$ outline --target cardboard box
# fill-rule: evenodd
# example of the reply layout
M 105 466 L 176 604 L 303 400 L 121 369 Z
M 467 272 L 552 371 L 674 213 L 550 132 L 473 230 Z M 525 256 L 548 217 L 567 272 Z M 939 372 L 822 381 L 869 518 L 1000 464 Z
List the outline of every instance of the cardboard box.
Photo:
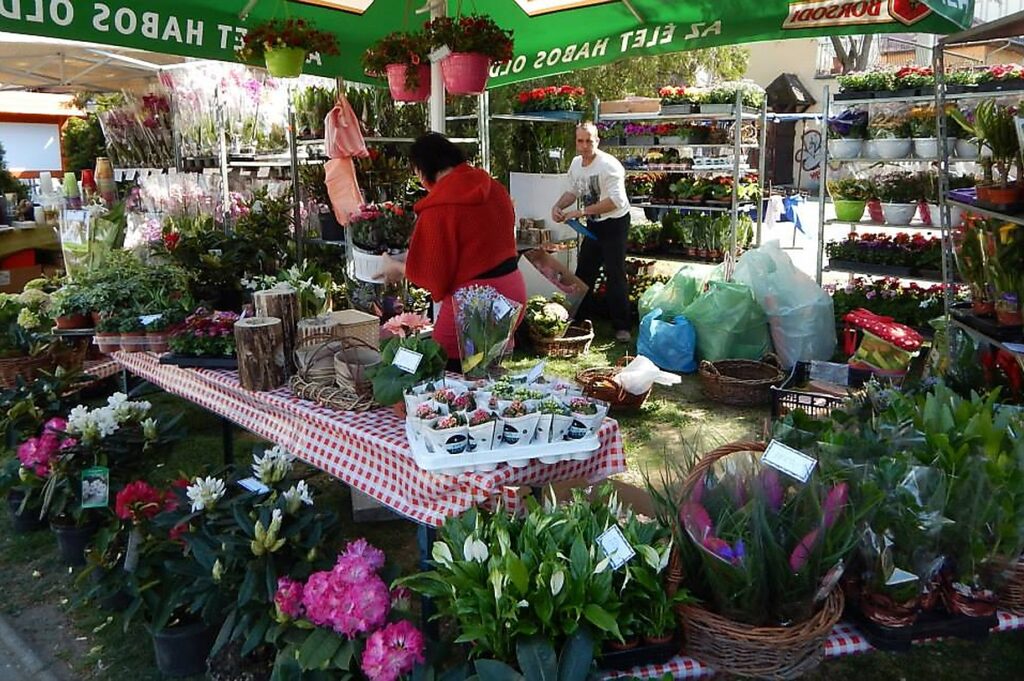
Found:
M 629 104 L 626 100 L 612 100 L 608 101 L 601 101 L 599 111 L 602 114 L 615 114 L 630 113 Z
M 626 100 L 630 113 L 660 113 L 661 109 L 661 104 L 660 99 L 656 98 L 640 97 L 627 97 Z
M 524 253 L 519 262 L 519 269 L 525 280 L 527 296 L 541 295 L 547 297 L 560 292 L 568 301 L 570 314 L 574 314 L 588 291 L 587 285 L 555 257 L 542 249 L 533 249 Z
M 18 293 L 22 292 L 25 284 L 33 279 L 49 275 L 55 271 L 55 268 L 49 266 L 35 265 L 30 266 L 7 269 L 0 270 L 0 292 L 7 293 Z

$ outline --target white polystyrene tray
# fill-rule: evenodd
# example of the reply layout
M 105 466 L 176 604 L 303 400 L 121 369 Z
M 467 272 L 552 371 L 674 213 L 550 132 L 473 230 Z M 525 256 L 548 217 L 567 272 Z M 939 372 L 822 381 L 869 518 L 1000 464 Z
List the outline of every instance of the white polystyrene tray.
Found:
M 455 455 L 446 453 L 434 453 L 429 451 L 424 440 L 414 438 L 409 423 L 406 421 L 406 435 L 415 461 L 419 467 L 431 472 L 453 475 L 469 472 L 488 472 L 506 463 L 514 468 L 527 467 L 534 458 L 547 465 L 569 460 L 585 460 L 591 457 L 600 445 L 598 434 L 587 438 L 550 443 L 545 443 L 517 446 L 500 446 L 499 448 Z

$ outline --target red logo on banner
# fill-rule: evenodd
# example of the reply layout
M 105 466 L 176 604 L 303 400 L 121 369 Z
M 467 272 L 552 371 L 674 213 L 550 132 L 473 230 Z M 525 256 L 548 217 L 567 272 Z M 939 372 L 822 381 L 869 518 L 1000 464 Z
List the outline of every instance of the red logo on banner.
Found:
M 929 7 L 919 0 L 889 0 L 889 4 L 890 14 L 896 19 L 905 25 L 909 25 L 913 24 L 929 15 L 932 11 Z

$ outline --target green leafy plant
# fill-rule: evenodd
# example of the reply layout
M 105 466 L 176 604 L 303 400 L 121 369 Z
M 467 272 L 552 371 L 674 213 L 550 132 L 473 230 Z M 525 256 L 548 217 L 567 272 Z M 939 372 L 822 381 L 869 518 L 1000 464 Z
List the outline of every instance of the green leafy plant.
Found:
M 404 337 L 396 336 L 388 340 L 381 352 L 381 363 L 368 369 L 367 373 L 372 383 L 374 400 L 383 405 L 391 405 L 401 402 L 406 391 L 414 386 L 429 380 L 439 378 L 445 370 L 447 359 L 444 349 L 436 342 L 431 339 L 421 338 L 417 335 L 408 334 Z M 393 363 L 396 355 L 401 348 L 422 354 L 422 358 L 415 372 L 410 374 Z
M 885 174 L 878 178 L 875 184 L 879 200 L 885 203 L 900 203 L 904 204 L 915 203 L 923 199 L 925 195 L 925 190 L 919 177 L 911 173 L 898 171 Z
M 854 201 L 866 201 L 872 198 L 873 191 L 870 181 L 854 178 L 844 178 L 837 180 L 832 180 L 828 182 L 828 191 L 833 200 Z
M 330 32 L 318 30 L 304 19 L 289 18 L 281 20 L 273 20 L 255 25 L 248 29 L 241 46 L 235 52 L 240 61 L 252 64 L 261 63 L 267 50 L 282 48 L 300 48 L 309 53 L 318 53 L 322 55 L 338 55 L 339 51 L 336 37 Z
M 997 181 L 1002 188 L 1008 186 L 1011 165 L 1021 166 L 1020 148 L 1014 121 L 1015 112 L 1011 107 L 998 104 L 995 99 L 985 99 L 978 104 L 973 115 L 973 121 L 960 110 L 951 110 L 950 115 L 982 145 L 988 146 L 992 153 L 992 163 L 997 173 Z
M 468 677 L 467 681 L 475 681 L 487 679 L 499 679 L 503 681 L 584 681 L 589 677 L 593 660 L 594 641 L 587 627 L 580 627 L 565 643 L 560 654 L 557 654 L 550 641 L 538 636 L 523 638 L 516 642 L 516 657 L 520 671 L 501 661 L 485 659 L 479 659 L 474 662 L 475 675 Z
M 513 41 L 512 32 L 501 28 L 489 16 L 472 14 L 459 17 L 441 17 L 433 19 L 424 26 L 432 47 L 437 48 L 445 45 L 454 53 L 474 53 L 486 55 L 495 63 L 502 63 L 510 60 L 513 55 Z
M 565 333 L 570 321 L 566 298 L 560 294 L 555 294 L 550 301 L 543 296 L 532 296 L 527 302 L 525 316 L 525 320 L 529 328 L 540 337 L 549 338 L 560 338 Z

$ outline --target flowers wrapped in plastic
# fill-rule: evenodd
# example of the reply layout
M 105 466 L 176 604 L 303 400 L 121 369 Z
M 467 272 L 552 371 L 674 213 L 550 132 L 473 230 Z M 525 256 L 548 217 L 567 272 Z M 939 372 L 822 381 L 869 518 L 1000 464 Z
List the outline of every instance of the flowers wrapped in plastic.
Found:
M 491 369 L 500 361 L 506 352 L 511 350 L 511 340 L 523 307 L 520 303 L 508 299 L 492 287 L 475 285 L 461 288 L 454 294 L 456 327 L 458 337 L 462 370 L 465 375 L 472 378 L 486 377 Z

